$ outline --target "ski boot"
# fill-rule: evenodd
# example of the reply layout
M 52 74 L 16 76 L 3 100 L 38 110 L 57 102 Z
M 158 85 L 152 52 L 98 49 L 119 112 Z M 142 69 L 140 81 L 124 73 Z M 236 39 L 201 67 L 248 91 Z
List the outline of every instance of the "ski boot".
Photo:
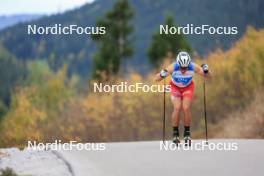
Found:
M 177 145 L 175 146 L 179 146 L 180 142 L 180 140 L 179 136 L 173 136 L 172 142 L 175 144 Z
M 191 144 L 191 137 L 189 136 L 184 136 L 184 142 L 185 146 L 189 146 L 190 148 Z

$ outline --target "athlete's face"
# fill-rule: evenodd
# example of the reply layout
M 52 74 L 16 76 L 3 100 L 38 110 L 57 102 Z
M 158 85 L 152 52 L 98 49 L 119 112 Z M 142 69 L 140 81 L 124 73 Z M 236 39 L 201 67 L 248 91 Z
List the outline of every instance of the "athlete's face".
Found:
M 180 67 L 180 71 L 183 73 L 185 73 L 187 71 L 187 67 Z

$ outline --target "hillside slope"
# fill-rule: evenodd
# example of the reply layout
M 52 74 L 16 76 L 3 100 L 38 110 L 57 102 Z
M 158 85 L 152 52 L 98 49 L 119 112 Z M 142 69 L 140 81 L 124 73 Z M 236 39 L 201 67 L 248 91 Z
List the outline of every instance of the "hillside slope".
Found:
M 133 23 L 135 27 L 135 32 L 133 36 L 135 51 L 133 59 L 129 61 L 136 70 L 140 71 L 144 71 L 148 68 L 146 56 L 146 52 L 152 33 L 158 29 L 159 25 L 163 23 L 164 16 L 168 11 L 175 17 L 176 23 L 182 26 L 188 23 L 192 23 L 196 25 L 207 24 L 215 26 L 237 26 L 239 30 L 239 34 L 234 36 L 213 35 L 191 35 L 187 36 L 192 46 L 199 54 L 204 55 L 218 47 L 226 49 L 230 47 L 232 43 L 242 36 L 247 26 L 251 25 L 257 28 L 263 27 L 264 13 L 264 1 L 260 0 L 256 0 L 253 2 L 246 0 L 241 0 L 237 1 L 227 0 L 220 1 L 214 0 L 203 0 L 199 1 L 193 0 L 180 0 L 174 1 L 166 0 L 162 1 L 158 0 L 129 0 L 135 12 L 135 17 Z M 87 36 L 38 36 L 28 36 L 27 31 L 26 24 L 20 24 L 0 32 L 0 40 L 7 49 L 18 57 L 22 59 L 39 57 L 44 58 L 49 57 L 53 65 L 60 65 L 66 61 L 70 63 L 70 71 L 77 72 L 82 75 L 86 75 L 90 72 L 91 64 L 91 59 L 94 52 L 95 46 Z M 54 15 L 37 20 L 31 23 L 43 26 L 49 26 L 58 23 L 63 25 L 72 24 L 77 24 L 83 26 L 87 26 L 94 25 L 97 18 L 102 16 L 113 5 L 113 0 L 104 1 L 98 0 L 93 3 L 85 5 L 78 9 L 61 14 Z
M 8 27 L 16 24 L 19 23 L 33 20 L 41 17 L 43 15 L 31 14 L 22 14 L 20 15 L 16 15 L 4 16 L 0 16 L 0 30 L 1 30 Z

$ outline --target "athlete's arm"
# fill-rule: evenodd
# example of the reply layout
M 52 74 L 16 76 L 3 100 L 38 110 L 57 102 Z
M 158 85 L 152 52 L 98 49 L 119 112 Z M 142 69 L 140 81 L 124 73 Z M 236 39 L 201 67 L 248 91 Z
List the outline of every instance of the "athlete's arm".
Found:
M 172 74 L 174 66 L 174 63 L 172 63 L 172 64 L 167 67 L 167 68 L 162 70 L 159 74 L 158 72 L 155 77 L 155 81 L 160 81 L 166 77 L 170 74 Z M 161 72 L 166 72 L 168 73 L 164 75 L 167 75 L 164 77 L 161 76 Z
M 212 74 L 210 70 L 209 69 L 207 73 L 204 73 L 204 71 L 202 67 L 194 63 L 194 69 L 195 73 L 199 74 L 199 75 L 211 78 Z

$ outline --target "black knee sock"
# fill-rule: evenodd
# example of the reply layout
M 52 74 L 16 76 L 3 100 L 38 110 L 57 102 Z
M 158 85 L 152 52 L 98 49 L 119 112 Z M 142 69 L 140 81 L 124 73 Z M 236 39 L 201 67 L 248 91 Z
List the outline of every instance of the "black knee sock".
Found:
M 179 131 L 178 126 L 174 127 L 173 128 L 173 135 L 175 136 L 179 136 Z
M 184 136 L 190 136 L 190 126 L 184 126 Z

